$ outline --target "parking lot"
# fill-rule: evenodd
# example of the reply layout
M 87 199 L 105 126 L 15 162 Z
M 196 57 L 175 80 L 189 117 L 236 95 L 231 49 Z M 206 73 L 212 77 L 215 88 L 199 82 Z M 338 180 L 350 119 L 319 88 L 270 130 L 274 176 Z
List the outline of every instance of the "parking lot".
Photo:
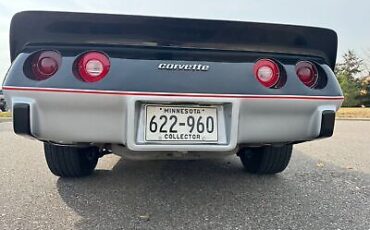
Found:
M 370 121 L 359 121 L 337 120 L 334 138 L 296 145 L 290 165 L 283 173 L 273 176 L 253 176 L 245 173 L 238 158 L 233 156 L 225 159 L 193 161 L 127 161 L 113 155 L 106 156 L 101 159 L 93 176 L 81 179 L 61 179 L 52 175 L 47 169 L 42 150 L 42 144 L 13 134 L 11 122 L 0 123 L 0 229 L 184 229 L 366 229 L 370 229 Z

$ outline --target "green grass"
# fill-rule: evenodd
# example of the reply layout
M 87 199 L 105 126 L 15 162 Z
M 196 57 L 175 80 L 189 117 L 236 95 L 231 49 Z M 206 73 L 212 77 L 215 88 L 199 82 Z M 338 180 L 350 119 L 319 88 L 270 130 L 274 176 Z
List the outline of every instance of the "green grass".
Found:
M 10 118 L 11 117 L 11 113 L 9 112 L 0 112 L 0 118 Z
M 337 113 L 337 117 L 340 118 L 370 118 L 370 108 L 340 108 L 338 112 Z

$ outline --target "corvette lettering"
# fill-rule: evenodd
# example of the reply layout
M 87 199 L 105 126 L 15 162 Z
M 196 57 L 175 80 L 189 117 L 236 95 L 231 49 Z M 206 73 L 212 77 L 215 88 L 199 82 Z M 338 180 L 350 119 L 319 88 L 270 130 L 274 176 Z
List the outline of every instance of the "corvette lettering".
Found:
M 165 63 L 161 63 L 158 65 L 158 69 L 163 70 L 171 70 L 188 71 L 207 71 L 211 68 L 210 67 L 209 65 L 197 64 L 181 64 Z

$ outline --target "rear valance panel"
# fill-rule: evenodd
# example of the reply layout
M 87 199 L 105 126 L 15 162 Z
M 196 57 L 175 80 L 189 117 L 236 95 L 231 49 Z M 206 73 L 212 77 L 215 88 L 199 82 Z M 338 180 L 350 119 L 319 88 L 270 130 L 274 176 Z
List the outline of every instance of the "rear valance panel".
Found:
M 333 70 L 335 65 L 337 48 L 337 36 L 334 31 L 327 29 L 297 26 L 246 22 L 175 18 L 136 16 L 79 13 L 61 12 L 25 11 L 17 14 L 13 17 L 10 30 L 10 49 L 12 61 L 28 45 L 84 45 L 91 46 L 95 45 L 104 46 L 110 45 L 115 46 L 140 46 L 163 47 L 234 51 L 258 52 L 300 55 L 322 57 Z

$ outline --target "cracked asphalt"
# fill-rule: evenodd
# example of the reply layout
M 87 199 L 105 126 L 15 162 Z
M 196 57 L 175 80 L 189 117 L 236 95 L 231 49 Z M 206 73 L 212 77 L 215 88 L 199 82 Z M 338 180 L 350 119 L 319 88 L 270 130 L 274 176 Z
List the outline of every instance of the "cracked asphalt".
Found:
M 370 229 L 370 121 L 354 121 L 338 120 L 333 138 L 296 145 L 291 162 L 286 171 L 274 176 L 256 176 L 245 173 L 238 158 L 233 156 L 224 159 L 193 161 L 133 161 L 125 160 L 113 155 L 106 156 L 100 160 L 96 172 L 90 177 L 79 179 L 61 179 L 54 176 L 48 171 L 42 150 L 42 144 L 13 134 L 10 122 L 0 123 L 0 229 L 237 229 Z

